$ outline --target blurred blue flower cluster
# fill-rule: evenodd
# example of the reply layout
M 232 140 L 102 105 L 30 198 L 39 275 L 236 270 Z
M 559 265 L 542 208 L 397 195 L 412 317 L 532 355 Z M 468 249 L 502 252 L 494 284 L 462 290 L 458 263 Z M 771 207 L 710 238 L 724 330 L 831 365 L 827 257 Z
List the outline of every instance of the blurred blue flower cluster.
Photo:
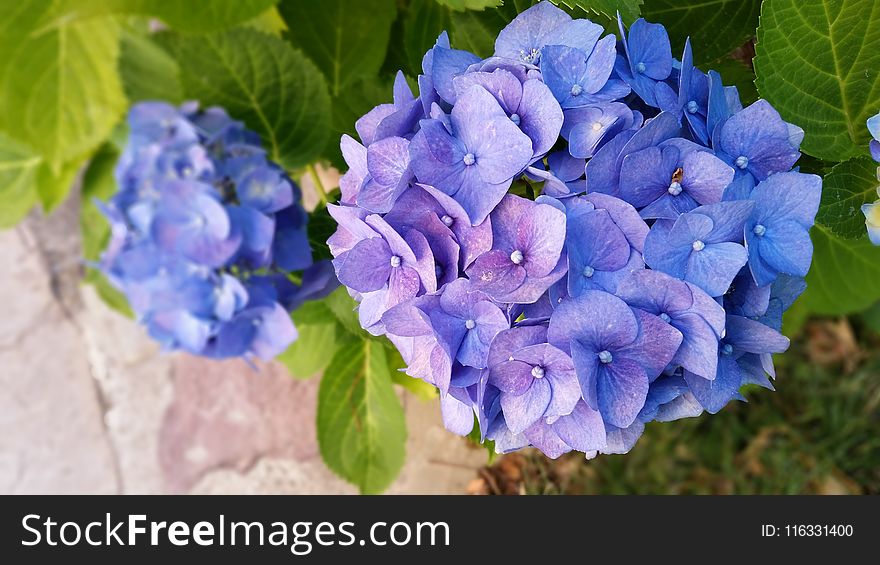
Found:
M 178 108 L 157 101 L 135 104 L 128 117 L 129 141 L 114 171 L 119 190 L 101 209 L 111 224 L 111 238 L 100 260 L 100 269 L 127 298 L 133 311 L 152 337 L 168 350 L 179 349 L 212 358 L 251 356 L 269 360 L 285 349 L 298 337 L 289 313 L 305 300 L 321 297 L 334 288 L 335 278 L 328 262 L 313 263 L 306 229 L 308 217 L 301 204 L 301 191 L 279 166 L 269 160 L 257 136 L 217 107 L 201 109 L 193 102 Z
M 640 19 L 616 38 L 588 19 L 574 19 L 547 1 L 521 12 L 497 37 L 494 56 L 486 59 L 452 48 L 445 33 L 424 56 L 417 97 L 399 74 L 392 103 L 379 105 L 356 122 L 360 142 L 345 135 L 340 143 L 350 169 L 341 181 L 342 201 L 330 210 L 339 227 L 329 242 L 338 278 L 359 302 L 360 321 L 365 330 L 393 341 L 408 364 L 407 373 L 439 388 L 445 426 L 462 435 L 475 426 L 503 452 L 533 445 L 552 458 L 574 449 L 589 454 L 627 452 L 650 421 L 667 421 L 720 410 L 749 382 L 772 389 L 772 354 L 787 350 L 788 340 L 780 333 L 782 313 L 803 290 L 813 251 L 809 233 L 820 203 L 821 178 L 793 171 L 803 134 L 763 99 L 743 108 L 736 88 L 724 86 L 718 74 L 695 69 L 689 41 L 679 59 L 674 59 L 666 29 Z

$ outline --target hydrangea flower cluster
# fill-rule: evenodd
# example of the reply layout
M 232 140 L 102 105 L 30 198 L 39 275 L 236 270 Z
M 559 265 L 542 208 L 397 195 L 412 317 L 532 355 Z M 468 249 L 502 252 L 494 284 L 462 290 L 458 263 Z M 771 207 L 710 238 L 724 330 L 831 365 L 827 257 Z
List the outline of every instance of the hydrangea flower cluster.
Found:
M 111 224 L 111 238 L 98 266 L 125 296 L 134 312 L 153 338 L 169 350 L 179 349 L 213 358 L 255 356 L 268 360 L 283 351 L 298 336 L 288 313 L 307 299 L 318 298 L 334 288 L 335 280 L 330 262 L 313 263 L 306 230 L 307 215 L 302 206 L 300 190 L 279 166 L 268 160 L 257 135 L 229 117 L 224 110 L 214 107 L 200 110 L 195 103 L 186 103 L 179 109 L 159 101 L 136 104 L 128 115 L 129 141 L 114 171 L 119 191 L 101 208 Z
M 679 60 L 673 59 L 666 29 L 639 19 L 618 39 L 587 19 L 575 19 L 546 1 L 523 12 L 498 35 L 494 56 L 484 59 L 451 47 L 444 33 L 424 58 L 417 97 L 398 74 L 392 103 L 377 106 L 355 124 L 361 142 L 344 135 L 341 146 L 350 169 L 342 179 L 342 202 L 330 208 L 339 228 L 329 241 L 338 278 L 359 303 L 360 322 L 368 332 L 390 338 L 408 364 L 406 372 L 438 387 L 445 427 L 464 436 L 477 423 L 481 437 L 493 440 L 499 453 L 533 445 L 552 458 L 573 450 L 592 454 L 628 452 L 650 420 L 663 422 L 720 410 L 749 382 L 771 389 L 772 355 L 786 350 L 790 342 L 780 333 L 782 313 L 803 290 L 813 251 L 808 233 L 820 204 L 820 177 L 792 171 L 803 135 L 762 99 L 743 109 L 736 88 L 724 86 L 718 74 L 695 69 L 689 42 Z
M 866 224 L 869 238 L 874 245 L 880 245 L 880 199 L 872 203 L 864 204 L 861 209 L 866 218 Z M 880 163 L 880 113 L 867 120 L 867 127 L 869 132 L 873 138 L 869 144 L 869 148 L 871 155 L 875 162 Z M 878 181 L 880 181 L 880 167 L 878 167 L 877 174 Z M 880 184 L 877 188 L 878 197 L 880 197 Z

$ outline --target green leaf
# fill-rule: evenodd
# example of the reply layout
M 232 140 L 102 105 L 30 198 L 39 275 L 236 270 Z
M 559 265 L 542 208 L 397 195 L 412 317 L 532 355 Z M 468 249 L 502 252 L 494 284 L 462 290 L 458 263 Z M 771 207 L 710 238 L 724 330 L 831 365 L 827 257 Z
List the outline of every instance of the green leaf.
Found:
M 148 36 L 129 29 L 124 29 L 121 36 L 119 70 L 124 92 L 130 103 L 134 103 L 146 100 L 162 100 L 175 105 L 184 101 L 183 89 L 180 78 L 180 69 L 175 59 Z
M 88 156 L 74 159 L 68 162 L 61 164 L 59 168 L 55 169 L 44 163 L 38 170 L 35 182 L 35 190 L 43 209 L 47 213 L 51 212 L 66 199 L 74 185 L 77 174 L 83 168 Z
M 41 157 L 29 148 L 0 133 L 0 229 L 5 229 L 11 227 L 20 221 L 37 202 L 37 196 L 34 186 L 38 171 L 43 163 Z
M 124 294 L 110 284 L 106 277 L 98 271 L 90 268 L 87 272 L 85 277 L 84 282 L 93 286 L 104 303 L 119 314 L 131 319 L 135 319 L 135 315 L 129 306 L 128 301 Z
M 286 23 L 282 17 L 276 6 L 272 6 L 256 17 L 243 24 L 273 36 L 281 37 L 288 29 Z
M 485 450 L 487 454 L 487 465 L 491 465 L 495 460 L 498 454 L 495 447 L 495 443 L 493 440 L 485 439 L 483 440 L 478 420 L 475 415 L 472 431 L 466 436 L 466 440 L 470 442 L 476 448 Z
M 680 59 L 686 38 L 690 36 L 695 62 L 699 64 L 716 60 L 726 55 L 755 36 L 761 4 L 760 0 L 645 0 L 641 13 L 649 21 L 664 24 L 670 36 L 674 56 Z
M 808 311 L 815 314 L 832 315 L 841 315 L 860 311 L 868 307 L 880 299 L 880 247 L 874 247 L 866 237 L 851 241 L 843 240 L 821 225 L 816 225 L 811 232 L 814 248 L 813 265 L 807 277 L 808 289 L 801 299 Z
M 805 129 L 802 151 L 826 160 L 842 161 L 865 152 L 870 138 L 864 122 L 880 108 L 880 10 L 876 0 L 821 0 L 806 2 L 799 0 L 766 0 L 763 5 L 756 49 L 755 65 L 758 89 L 762 97 L 771 102 L 785 119 Z
M 308 163 L 320 154 L 327 140 L 329 117 L 329 101 L 324 80 L 312 62 L 284 41 L 249 28 L 239 28 L 226 32 L 197 36 L 165 36 L 180 66 L 185 95 L 201 102 L 204 106 L 221 105 L 235 118 L 240 119 L 261 135 L 272 159 L 290 170 Z
M 39 34 L 35 33 L 36 21 L 19 21 L 5 12 L 9 8 L 0 9 L 0 19 L 10 17 L 0 25 L 0 108 L 0 128 L 12 137 L 26 144 L 43 156 L 56 175 L 60 175 L 64 164 L 89 154 L 108 136 L 124 110 L 126 102 L 117 73 L 117 62 L 119 51 L 119 27 L 113 20 L 103 19 L 61 25 Z M 37 10 L 41 2 L 21 2 L 22 11 Z
M 340 346 L 341 340 L 344 336 L 344 331 L 340 326 L 327 306 L 323 301 L 309 301 L 304 304 L 293 313 L 292 317 L 298 332 L 298 339 L 276 359 L 287 367 L 292 376 L 299 379 L 306 379 L 314 376 L 327 368 Z
M 421 72 L 421 62 L 427 50 L 431 49 L 440 34 L 446 29 L 448 21 L 448 13 L 436 0 L 413 0 L 409 5 L 404 21 L 403 43 L 409 69 L 409 73 L 413 75 Z
M 352 339 L 342 346 L 332 360 L 321 383 L 318 396 L 317 431 L 321 454 L 328 467 L 345 479 L 353 483 L 365 494 L 380 493 L 389 486 L 403 465 L 405 454 L 406 429 L 403 409 L 393 389 L 385 347 L 380 341 Z
M 319 205 L 313 212 L 309 214 L 309 220 L 307 228 L 308 232 L 308 237 L 313 256 L 314 261 L 318 261 L 332 258 L 327 243 L 328 238 L 336 231 L 337 226 L 336 222 L 330 215 L 325 205 Z M 338 199 L 331 196 L 329 200 L 334 201 Z
M 98 151 L 91 160 L 83 176 L 81 192 L 80 225 L 84 260 L 91 262 L 96 262 L 107 245 L 110 235 L 110 227 L 108 222 L 95 204 L 95 200 L 106 202 L 116 193 L 117 187 L 113 171 L 120 152 L 113 144 L 106 143 Z M 126 317 L 135 318 L 126 298 L 121 292 L 111 285 L 104 275 L 96 269 L 88 267 L 83 282 L 92 285 L 101 299 L 110 307 Z
M 862 314 L 861 318 L 870 329 L 876 334 L 880 334 L 880 302 L 873 305 L 865 311 Z
M 201 33 L 221 30 L 255 18 L 278 2 L 278 0 L 214 0 L 197 2 L 190 0 L 55 0 L 54 9 L 47 15 L 46 26 L 53 26 L 60 22 L 77 20 L 109 15 L 141 15 L 154 17 L 161 20 L 174 29 L 184 32 Z
M 83 256 L 87 261 L 93 262 L 99 260 L 101 252 L 105 249 L 110 235 L 110 227 L 108 221 L 96 205 L 96 201 L 106 202 L 118 191 L 113 171 L 120 153 L 111 144 L 105 144 L 92 159 L 83 177 L 81 193 L 80 225 L 82 234 Z
M 331 293 L 324 301 L 327 306 L 340 324 L 342 328 L 354 336 L 362 337 L 366 334 L 360 325 L 357 309 L 357 303 L 348 294 L 344 287 L 340 287 Z
M 501 0 L 436 0 L 436 2 L 449 8 L 456 11 L 477 10 L 477 11 L 500 6 L 504 2 Z
M 483 12 L 453 12 L 450 16 L 451 27 L 450 32 L 451 45 L 455 48 L 470 51 L 481 57 L 490 57 L 494 52 L 494 43 L 499 31 L 505 27 L 510 21 L 501 10 L 487 10 Z
M 803 153 L 796 163 L 800 172 L 812 174 L 816 174 L 825 177 L 837 163 L 835 162 L 824 161 Z
M 854 239 L 864 237 L 866 231 L 865 218 L 861 211 L 861 206 L 866 203 L 874 202 L 878 197 L 878 165 L 868 158 L 863 157 L 836 164 L 823 180 L 822 202 L 817 217 L 817 222 L 829 228 L 835 234 L 846 239 Z
M 552 0 L 554 4 L 566 6 L 572 9 L 579 8 L 587 12 L 601 15 L 612 20 L 616 20 L 617 12 L 620 12 L 625 24 L 629 25 L 639 17 L 641 6 L 644 0 Z
M 351 88 L 361 79 L 375 76 L 383 63 L 388 45 L 391 26 L 397 15 L 395 0 L 323 0 L 319 2 L 312 0 L 289 0 L 280 5 L 280 11 L 290 29 L 290 40 L 310 56 L 327 78 L 330 92 L 333 97 L 353 94 Z

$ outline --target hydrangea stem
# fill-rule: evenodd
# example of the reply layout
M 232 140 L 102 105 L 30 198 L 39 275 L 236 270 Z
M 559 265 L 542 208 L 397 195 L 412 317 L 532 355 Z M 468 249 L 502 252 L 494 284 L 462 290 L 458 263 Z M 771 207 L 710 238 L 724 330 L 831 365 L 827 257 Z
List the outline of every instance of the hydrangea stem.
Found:
M 328 203 L 327 194 L 319 175 L 316 169 L 314 164 L 309 164 L 307 168 L 312 178 L 316 194 L 321 202 L 325 207 Z

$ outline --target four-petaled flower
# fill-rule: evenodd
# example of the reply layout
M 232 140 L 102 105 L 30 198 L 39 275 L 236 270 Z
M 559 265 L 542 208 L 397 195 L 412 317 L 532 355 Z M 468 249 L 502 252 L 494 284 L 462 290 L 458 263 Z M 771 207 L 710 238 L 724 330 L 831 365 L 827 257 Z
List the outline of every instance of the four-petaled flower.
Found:
M 749 254 L 742 244 L 744 227 L 755 205 L 753 201 L 738 201 L 702 206 L 680 216 L 674 222 L 666 220 L 656 222 L 646 238 L 644 258 L 650 267 L 694 284 L 715 298 L 724 294 L 739 271 L 749 261 Z
M 562 277 L 566 271 L 562 251 L 565 239 L 566 215 L 551 205 L 538 203 L 508 194 L 492 214 L 493 248 L 479 257 L 465 273 L 474 281 L 475 286 L 500 302 L 517 303 L 534 303 L 548 287 Z
M 603 291 L 589 290 L 578 297 L 562 302 L 551 317 L 548 333 L 550 343 L 571 354 L 585 401 L 590 407 L 599 411 L 606 422 L 619 428 L 625 428 L 634 422 L 646 399 L 650 381 L 658 376 L 672 359 L 682 341 L 682 334 L 659 317 L 638 309 L 631 309 L 623 300 Z
M 508 116 L 491 94 L 481 86 L 473 86 L 459 98 L 450 116 L 451 132 L 439 119 L 424 120 L 409 147 L 411 167 L 420 182 L 434 187 L 453 197 L 466 210 L 473 225 L 481 223 L 504 197 L 514 177 L 525 169 L 533 155 L 532 141 Z

